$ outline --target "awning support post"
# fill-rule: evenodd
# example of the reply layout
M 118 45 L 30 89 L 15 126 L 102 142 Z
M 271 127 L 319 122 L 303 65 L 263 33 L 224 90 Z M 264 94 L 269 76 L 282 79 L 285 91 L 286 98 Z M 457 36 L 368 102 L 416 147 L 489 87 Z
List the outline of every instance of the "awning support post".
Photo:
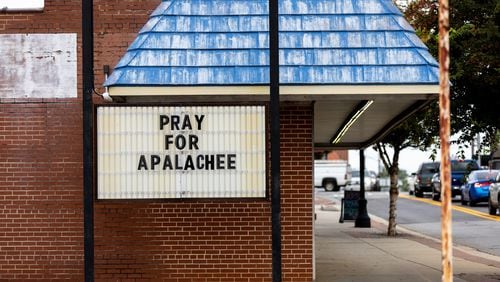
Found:
M 279 41 L 278 18 L 278 0 L 269 0 L 269 26 L 270 70 L 270 102 L 269 106 L 270 116 L 271 167 L 271 181 L 272 229 L 272 282 L 280 282 L 282 278 L 281 235 L 281 206 L 280 183 L 280 108 L 279 85 Z
M 364 149 L 359 149 L 360 167 L 360 198 L 358 202 L 358 213 L 357 217 L 355 221 L 355 227 L 366 228 L 371 228 L 371 221 L 369 216 L 367 212 L 367 201 L 365 197 L 365 181 L 364 183 L 365 175 L 365 164 Z
M 82 3 L 82 56 L 83 106 L 83 190 L 84 236 L 84 281 L 89 282 L 94 281 L 94 217 L 93 202 L 94 198 L 93 187 L 93 105 L 92 96 L 94 88 L 94 81 L 93 32 L 93 0 L 84 0 Z

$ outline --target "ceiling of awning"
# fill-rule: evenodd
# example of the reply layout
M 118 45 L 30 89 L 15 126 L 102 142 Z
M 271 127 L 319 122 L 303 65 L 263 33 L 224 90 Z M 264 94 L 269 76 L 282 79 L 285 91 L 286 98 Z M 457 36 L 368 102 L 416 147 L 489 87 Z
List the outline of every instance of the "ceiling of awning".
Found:
M 298 86 L 280 86 L 280 100 L 284 103 L 291 102 L 314 103 L 314 134 L 313 141 L 317 150 L 345 149 L 364 148 L 374 143 L 384 136 L 392 129 L 411 115 L 437 99 L 438 85 L 396 85 L 390 86 L 373 85 L 360 87 L 350 86 L 331 86 L 327 87 L 313 86 L 304 87 Z M 269 100 L 269 87 L 264 86 L 260 87 L 133 87 L 115 88 L 119 96 L 131 103 L 145 103 L 149 104 L 161 102 L 170 104 L 174 102 L 189 103 L 250 103 L 254 102 L 266 104 Z M 370 105 L 353 123 L 337 143 L 331 143 L 338 133 L 348 121 L 359 105 L 367 101 L 373 101 Z
M 426 106 L 435 99 L 435 95 L 421 96 L 411 96 L 392 95 L 381 97 L 374 97 L 371 99 L 350 99 L 347 97 L 341 100 L 316 101 L 314 107 L 315 112 L 314 123 L 314 142 L 317 149 L 322 150 L 340 148 L 348 149 L 353 148 L 364 148 L 379 140 L 389 132 L 393 128 L 417 111 Z M 366 110 L 354 122 L 336 143 L 334 140 L 347 122 L 348 123 L 351 115 L 356 109 L 360 103 L 364 103 L 366 101 L 373 101 Z
M 380 138 L 407 116 L 436 98 L 439 66 L 391 0 L 279 0 L 280 90 L 282 101 L 315 101 L 315 115 L 314 142 L 318 148 L 347 148 L 364 147 Z M 118 96 L 137 101 L 158 100 L 204 102 L 268 101 L 269 79 L 268 0 L 164 0 L 153 13 L 105 83 L 112 97 Z M 357 113 L 365 104 L 366 108 L 362 113 Z M 337 138 L 345 126 L 344 134 Z M 355 120 L 350 119 L 359 114 Z

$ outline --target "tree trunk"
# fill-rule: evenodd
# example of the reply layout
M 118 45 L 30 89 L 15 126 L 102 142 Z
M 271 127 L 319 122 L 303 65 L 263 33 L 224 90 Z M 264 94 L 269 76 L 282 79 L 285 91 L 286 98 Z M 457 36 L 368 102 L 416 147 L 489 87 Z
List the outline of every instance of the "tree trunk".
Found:
M 389 170 L 390 178 L 390 200 L 389 213 L 388 230 L 387 235 L 390 236 L 395 236 L 397 235 L 396 230 L 396 202 L 398 198 L 399 193 L 398 186 L 398 167 L 393 164 L 393 166 L 391 166 Z

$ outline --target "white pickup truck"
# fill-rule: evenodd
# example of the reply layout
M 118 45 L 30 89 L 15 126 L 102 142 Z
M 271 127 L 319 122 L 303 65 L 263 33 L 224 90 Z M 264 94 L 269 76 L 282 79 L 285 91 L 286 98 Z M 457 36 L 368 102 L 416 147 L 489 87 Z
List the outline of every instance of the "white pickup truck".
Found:
M 314 187 L 323 187 L 327 191 L 339 191 L 340 187 L 344 187 L 351 183 L 351 168 L 347 161 L 339 160 L 315 160 L 314 164 Z

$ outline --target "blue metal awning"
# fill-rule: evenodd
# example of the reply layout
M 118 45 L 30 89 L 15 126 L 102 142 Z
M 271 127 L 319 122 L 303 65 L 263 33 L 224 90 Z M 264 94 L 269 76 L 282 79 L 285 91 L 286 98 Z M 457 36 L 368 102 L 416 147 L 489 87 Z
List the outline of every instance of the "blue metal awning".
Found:
M 399 85 L 403 84 L 420 85 L 438 85 L 438 64 L 391 0 L 284 0 L 279 3 L 280 49 L 280 84 L 285 85 Z M 220 86 L 269 85 L 269 75 L 268 0 L 171 0 L 162 2 L 152 14 L 105 83 L 108 87 L 121 86 Z
M 438 90 L 438 64 L 391 0 L 279 0 L 280 99 L 284 101 L 314 101 L 314 142 L 316 147 L 332 147 L 357 148 L 364 147 L 378 140 L 404 119 L 436 98 Z M 168 0 L 161 3 L 138 34 L 105 83 L 111 96 L 123 97 L 130 101 L 204 101 L 269 101 L 269 65 L 268 0 Z M 349 121 L 361 104 L 367 107 L 354 122 Z

